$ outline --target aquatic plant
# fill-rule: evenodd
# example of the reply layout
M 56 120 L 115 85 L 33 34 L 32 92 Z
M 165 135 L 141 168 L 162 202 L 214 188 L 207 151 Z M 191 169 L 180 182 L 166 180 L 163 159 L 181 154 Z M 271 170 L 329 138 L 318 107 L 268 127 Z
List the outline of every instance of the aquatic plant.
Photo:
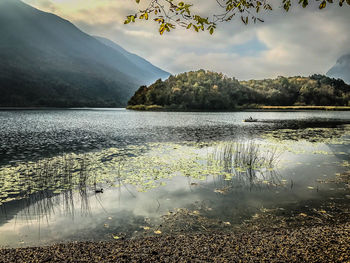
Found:
M 131 184 L 139 191 L 144 191 L 164 185 L 166 180 L 176 176 L 183 176 L 201 180 L 205 180 L 209 176 L 223 176 L 227 181 L 234 176 L 240 178 L 245 174 L 255 178 L 257 173 L 264 174 L 268 169 L 273 170 L 277 158 L 275 150 L 265 150 L 259 145 L 253 142 L 241 143 L 229 142 L 225 143 L 214 143 L 210 145 L 199 145 L 164 143 L 155 143 L 142 146 L 130 146 L 122 149 L 114 148 L 83 154 L 68 154 L 40 160 L 36 162 L 20 162 L 16 164 L 0 167 L 0 204 L 29 197 L 44 191 L 54 195 L 70 190 L 74 190 L 82 192 L 87 191 L 96 192 L 96 186 L 113 187 L 126 187 Z
M 33 196 L 50 195 L 56 195 L 67 190 L 71 190 L 76 189 L 80 191 L 85 191 L 86 183 L 90 178 L 89 168 L 84 155 L 66 154 L 68 155 L 59 156 L 52 158 L 43 159 L 36 162 L 21 162 L 14 165 L 8 165 L 0 168 L 0 204 Z
M 210 163 L 215 163 L 220 167 L 222 167 L 224 172 L 224 179 L 227 181 L 234 179 L 234 184 L 241 183 L 250 185 L 259 183 L 270 184 L 280 184 L 277 172 L 275 170 L 278 163 L 281 152 L 275 147 L 264 148 L 259 144 L 254 141 L 248 141 L 246 142 L 224 142 L 219 144 L 214 147 L 208 158 Z
M 263 134 L 263 139 L 265 139 L 276 142 L 281 143 L 281 141 L 290 141 L 294 144 L 297 140 L 298 141 L 308 142 L 316 144 L 320 143 L 331 144 L 350 144 L 350 125 L 341 125 L 336 127 L 330 128 L 311 128 L 289 129 L 277 129 L 272 131 L 268 131 Z

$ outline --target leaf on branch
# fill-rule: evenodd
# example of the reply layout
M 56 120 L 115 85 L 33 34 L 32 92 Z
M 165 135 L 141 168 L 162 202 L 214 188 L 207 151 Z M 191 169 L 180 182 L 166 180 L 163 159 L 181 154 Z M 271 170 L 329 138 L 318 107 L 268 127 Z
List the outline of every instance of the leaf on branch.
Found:
M 221 8 L 228 11 L 220 16 L 214 16 L 214 20 L 207 17 L 202 17 L 201 15 L 191 14 L 191 10 L 192 4 L 188 4 L 187 0 L 151 0 L 151 5 L 144 10 L 139 10 L 139 13 L 127 16 L 123 24 L 128 24 L 135 21 L 135 18 L 147 20 L 151 19 L 152 20 L 159 24 L 159 31 L 160 35 L 175 29 L 175 25 L 167 22 L 172 22 L 178 26 L 179 26 L 189 29 L 193 28 L 196 32 L 203 31 L 207 31 L 212 35 L 216 29 L 216 21 L 220 22 L 229 21 L 237 14 L 241 17 L 242 22 L 246 25 L 250 22 L 263 22 L 263 20 L 257 17 L 250 12 L 252 10 L 256 13 L 262 12 L 262 9 L 267 10 L 272 10 L 272 8 L 267 2 L 267 0 L 217 0 L 222 2 Z M 282 0 L 284 9 L 288 11 L 290 8 L 292 0 Z M 309 4 L 309 0 L 296 0 L 304 7 Z M 322 3 L 332 2 L 335 0 L 320 0 Z M 135 0 L 137 4 L 141 3 L 141 0 Z M 349 1 L 349 0 L 339 0 L 340 2 Z
M 302 7 L 305 8 L 308 6 L 308 0 L 302 0 Z
M 161 25 L 159 29 L 160 36 L 161 34 L 162 36 L 165 31 L 165 24 L 164 23 L 162 24 Z
M 161 24 L 164 24 L 164 19 L 162 18 L 156 18 L 153 20 Z
M 175 29 L 175 25 L 174 25 L 170 23 L 162 23 L 159 28 L 159 30 L 160 36 L 161 34 L 162 36 L 165 31 L 170 32 L 171 29 Z
M 129 24 L 131 22 L 135 22 L 135 17 L 137 17 L 137 15 L 133 16 L 135 15 L 130 15 L 128 16 L 127 17 L 127 18 L 124 22 L 124 24 Z
M 326 7 L 326 1 L 325 0 L 320 4 L 319 9 L 322 9 Z M 348 1 L 350 0 L 346 0 Z

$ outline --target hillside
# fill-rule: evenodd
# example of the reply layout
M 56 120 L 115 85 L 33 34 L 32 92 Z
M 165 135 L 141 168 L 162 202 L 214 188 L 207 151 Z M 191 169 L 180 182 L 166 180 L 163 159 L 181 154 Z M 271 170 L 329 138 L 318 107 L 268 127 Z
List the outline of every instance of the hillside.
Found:
M 147 81 L 150 82 L 146 84 L 150 84 L 159 78 L 164 79 L 168 78 L 170 75 L 169 73 L 153 65 L 149 62 L 143 58 L 135 54 L 129 52 L 119 45 L 112 41 L 106 38 L 95 36 L 95 38 L 107 46 L 108 46 L 114 49 L 122 54 L 130 61 L 136 66 L 144 72 L 146 72 L 149 80 L 153 80 L 151 81 Z
M 139 109 L 143 109 L 145 105 L 152 109 L 156 109 L 160 107 L 167 109 L 192 110 L 231 110 L 239 108 L 248 108 L 255 107 L 259 105 L 300 106 L 320 106 L 324 105 L 331 106 L 350 106 L 350 86 L 339 80 L 320 75 L 315 75 L 308 77 L 280 77 L 273 79 L 242 81 L 240 82 L 233 78 L 226 77 L 222 74 L 203 70 L 198 71 L 183 73 L 176 76 L 171 76 L 166 81 L 158 80 L 153 84 L 149 86 L 142 86 L 129 101 L 129 108 Z
M 140 85 L 149 84 L 157 79 L 165 76 L 166 72 L 162 71 L 150 64 L 146 70 L 135 63 L 122 52 L 105 44 L 80 30 L 68 21 L 55 15 L 38 10 L 18 0 L 0 0 L 0 94 L 0 106 L 24 107 L 34 106 L 76 107 L 89 106 L 93 107 L 104 106 L 124 106 L 130 97 Z
M 350 53 L 339 58 L 334 66 L 328 71 L 326 75 L 334 78 L 338 78 L 342 79 L 349 84 L 350 84 Z

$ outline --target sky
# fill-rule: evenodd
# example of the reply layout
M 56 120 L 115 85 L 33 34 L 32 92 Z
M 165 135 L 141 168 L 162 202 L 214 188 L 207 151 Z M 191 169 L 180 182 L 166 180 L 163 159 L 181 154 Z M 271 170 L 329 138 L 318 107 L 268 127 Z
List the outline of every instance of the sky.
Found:
M 313 4 L 304 9 L 296 5 L 287 13 L 280 8 L 281 1 L 271 0 L 274 10 L 262 15 L 264 23 L 244 25 L 238 17 L 227 23 L 220 23 L 213 36 L 206 32 L 198 33 L 180 28 L 164 35 L 160 36 L 154 23 L 141 21 L 135 24 L 124 25 L 125 16 L 134 13 L 139 7 L 134 0 L 23 0 L 27 3 L 39 9 L 56 14 L 70 21 L 83 31 L 89 34 L 109 38 L 129 51 L 145 58 L 155 65 L 171 73 L 176 74 L 190 70 L 205 69 L 220 72 L 240 80 L 272 78 L 279 76 L 308 76 L 315 73 L 325 74 L 336 62 L 341 55 L 350 53 L 350 6 L 344 3 L 343 7 L 339 7 L 337 2 L 324 10 L 318 10 L 317 5 Z M 216 0 L 192 0 L 194 9 L 204 15 L 208 14 L 216 8 Z M 150 0 L 140 0 L 146 2 Z

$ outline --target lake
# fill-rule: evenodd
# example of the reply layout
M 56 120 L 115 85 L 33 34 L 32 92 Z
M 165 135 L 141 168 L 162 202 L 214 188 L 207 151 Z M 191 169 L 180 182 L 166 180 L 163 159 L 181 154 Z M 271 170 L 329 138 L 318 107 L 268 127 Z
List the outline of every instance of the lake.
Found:
M 233 231 L 270 212 L 287 218 L 296 211 L 302 216 L 312 213 L 324 213 L 326 201 L 337 200 L 342 203 L 348 203 L 350 196 L 347 178 L 350 167 L 350 113 L 339 111 L 259 112 L 139 112 L 122 109 L 73 109 L 69 110 L 24 110 L 0 111 L 0 247 L 30 246 L 72 241 L 100 241 L 174 233 L 205 231 Z M 259 121 L 251 123 L 242 122 L 250 116 Z

